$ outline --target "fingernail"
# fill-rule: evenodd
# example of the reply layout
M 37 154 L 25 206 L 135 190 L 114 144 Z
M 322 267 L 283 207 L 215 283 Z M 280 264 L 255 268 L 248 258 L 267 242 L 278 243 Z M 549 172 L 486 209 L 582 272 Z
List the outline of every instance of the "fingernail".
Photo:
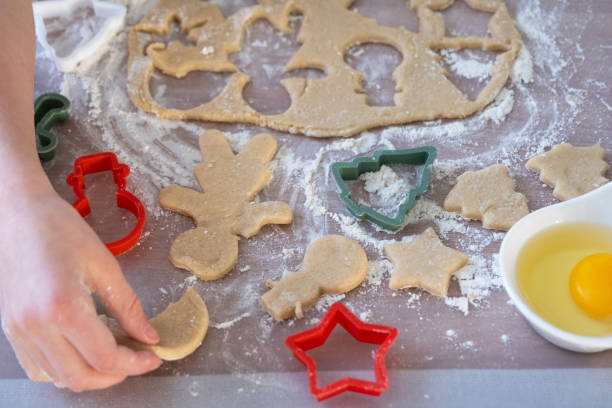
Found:
M 156 369 L 160 367 L 162 363 L 162 360 L 158 358 L 156 358 L 151 360 L 150 365 L 153 368 L 151 369 Z
M 154 328 L 149 324 L 148 323 L 145 327 L 145 335 L 148 340 L 155 343 L 159 341 L 159 336 Z

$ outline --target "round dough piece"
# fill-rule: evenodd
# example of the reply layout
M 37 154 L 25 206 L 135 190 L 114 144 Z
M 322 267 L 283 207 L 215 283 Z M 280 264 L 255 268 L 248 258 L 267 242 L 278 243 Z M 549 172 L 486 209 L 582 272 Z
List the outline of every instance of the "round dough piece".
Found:
M 149 350 L 163 360 L 170 361 L 182 359 L 195 351 L 201 344 L 206 334 L 209 324 L 209 316 L 207 308 L 204 302 L 194 289 L 189 288 L 179 301 L 172 303 L 161 313 L 150 320 L 151 325 L 155 328 L 161 340 L 155 345 L 147 345 L 134 340 L 125 333 L 114 319 L 103 316 L 103 319 L 114 335 L 118 344 L 124 345 L 135 350 Z

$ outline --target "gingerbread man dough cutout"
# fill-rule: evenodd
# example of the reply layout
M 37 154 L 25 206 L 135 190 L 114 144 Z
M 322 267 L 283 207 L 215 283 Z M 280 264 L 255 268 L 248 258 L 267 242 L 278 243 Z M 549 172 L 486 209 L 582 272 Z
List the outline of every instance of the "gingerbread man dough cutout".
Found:
M 130 31 L 129 44 L 128 79 L 129 94 L 134 104 L 144 111 L 169 119 L 252 123 L 284 131 L 318 137 L 349 136 L 370 128 L 440 118 L 463 118 L 481 109 L 494 100 L 505 84 L 522 45 L 520 34 L 516 29 L 503 0 L 465 0 L 471 8 L 493 14 L 488 25 L 489 35 L 485 37 L 448 37 L 444 20 L 436 11 L 449 7 L 455 0 L 411 0 L 410 5 L 419 17 L 420 25 L 418 34 L 401 28 L 383 26 L 349 8 L 354 0 L 258 0 L 258 5 L 241 9 L 226 18 L 214 4 L 199 0 L 162 0 Z M 283 68 L 285 72 L 306 68 L 321 69 L 327 74 L 324 78 L 286 78 L 281 82 L 291 97 L 291 106 L 282 114 L 264 115 L 251 108 L 243 97 L 243 90 L 251 79 L 230 62 L 229 54 L 240 51 L 247 26 L 256 19 L 266 19 L 281 33 L 290 33 L 290 13 L 304 14 L 304 22 L 298 34 L 298 40 L 302 45 Z M 403 55 L 403 61 L 392 74 L 396 84 L 395 106 L 369 106 L 361 85 L 363 74 L 345 63 L 344 56 L 353 45 L 376 42 L 393 46 Z M 193 71 L 231 72 L 228 84 L 213 100 L 191 109 L 171 109 L 160 105 L 151 94 L 149 83 L 155 69 L 178 79 Z M 436 51 L 443 49 L 459 50 L 465 48 L 499 52 L 490 73 L 491 79 L 475 100 L 471 100 L 449 80 Z M 186 45 L 174 41 L 165 46 L 158 36 L 168 35 L 171 21 L 178 21 L 191 44 Z
M 318 239 L 310 245 L 306 252 L 303 262 L 301 271 L 288 274 L 279 281 L 267 281 L 268 286 L 272 288 L 262 296 L 261 303 L 276 320 L 282 321 L 294 314 L 299 318 L 303 318 L 303 310 L 313 305 L 318 299 L 321 294 L 338 294 L 347 292 L 355 288 L 365 279 L 368 269 L 368 261 L 364 250 L 358 243 L 345 237 L 336 235 L 329 235 Z
M 606 184 L 609 180 L 604 176 L 609 166 L 604 160 L 606 152 L 601 146 L 576 147 L 568 143 L 553 146 L 550 151 L 532 158 L 527 162 L 526 167 L 540 173 L 540 180 L 554 188 L 553 195 L 560 200 L 565 201 L 579 196 Z
M 196 223 L 196 228 L 183 233 L 176 238 L 170 249 L 170 259 L 176 267 L 187 269 L 203 280 L 212 280 L 220 278 L 229 272 L 237 262 L 239 235 L 248 238 L 256 234 L 266 224 L 289 224 L 292 220 L 292 211 L 285 202 L 252 202 L 257 194 L 265 187 L 271 176 L 268 164 L 275 154 L 277 147 L 276 139 L 267 134 L 258 134 L 249 141 L 237 155 L 233 153 L 224 135 L 215 129 L 204 133 L 200 138 L 200 146 L 203 162 L 194 169 L 195 176 L 203 192 L 199 192 L 185 187 L 171 186 L 162 190 L 158 201 L 163 207 L 192 217 Z

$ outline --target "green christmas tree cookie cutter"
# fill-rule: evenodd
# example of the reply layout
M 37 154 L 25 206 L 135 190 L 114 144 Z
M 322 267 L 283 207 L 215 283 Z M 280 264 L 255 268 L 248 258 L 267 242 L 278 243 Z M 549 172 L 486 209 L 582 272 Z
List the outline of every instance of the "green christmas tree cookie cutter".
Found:
M 331 168 L 333 176 L 340 190 L 339 196 L 353 216 L 359 219 L 366 219 L 386 229 L 394 231 L 398 229 L 403 225 L 406 214 L 414 205 L 416 197 L 424 193 L 427 188 L 431 166 L 437 155 L 437 150 L 432 146 L 424 146 L 419 148 L 399 150 L 384 150 L 376 151 L 372 157 L 359 157 L 349 162 L 334 163 Z M 345 181 L 357 180 L 361 174 L 369 172 L 378 172 L 382 165 L 391 165 L 393 164 L 423 166 L 423 169 L 419 186 L 410 190 L 407 199 L 400 205 L 394 218 L 382 214 L 367 206 L 356 204 L 351 198 L 351 193 Z
M 37 98 L 34 104 L 34 117 L 36 137 L 37 150 L 40 160 L 47 161 L 52 159 L 58 144 L 57 136 L 51 130 L 57 123 L 66 121 L 69 117 L 70 101 L 65 97 L 56 93 L 48 93 L 42 95 Z

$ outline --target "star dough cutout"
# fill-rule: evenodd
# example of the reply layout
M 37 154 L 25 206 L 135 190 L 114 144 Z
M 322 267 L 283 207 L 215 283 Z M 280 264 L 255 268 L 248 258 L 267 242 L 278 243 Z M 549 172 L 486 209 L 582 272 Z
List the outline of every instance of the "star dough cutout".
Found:
M 553 195 L 560 200 L 565 201 L 579 196 L 606 184 L 609 180 L 604 176 L 609 166 L 604 160 L 606 152 L 601 146 L 576 147 L 568 143 L 553 146 L 550 151 L 532 158 L 527 162 L 526 167 L 540 173 L 540 180 L 553 188 Z
M 507 168 L 503 165 L 494 165 L 478 171 L 468 171 L 457 178 L 456 183 L 445 199 L 443 207 L 446 211 L 461 212 L 462 216 L 468 218 L 482 220 L 484 227 L 489 229 L 508 230 L 519 220 L 529 213 L 526 196 L 515 191 L 515 182 L 508 176 Z
M 389 285 L 390 289 L 399 289 L 407 287 L 420 287 L 437 296 L 446 297 L 451 275 L 466 265 L 469 259 L 464 253 L 445 246 L 438 237 L 433 228 L 429 228 L 409 243 L 398 242 L 389 244 L 384 247 L 385 253 L 393 263 L 394 269 Z

